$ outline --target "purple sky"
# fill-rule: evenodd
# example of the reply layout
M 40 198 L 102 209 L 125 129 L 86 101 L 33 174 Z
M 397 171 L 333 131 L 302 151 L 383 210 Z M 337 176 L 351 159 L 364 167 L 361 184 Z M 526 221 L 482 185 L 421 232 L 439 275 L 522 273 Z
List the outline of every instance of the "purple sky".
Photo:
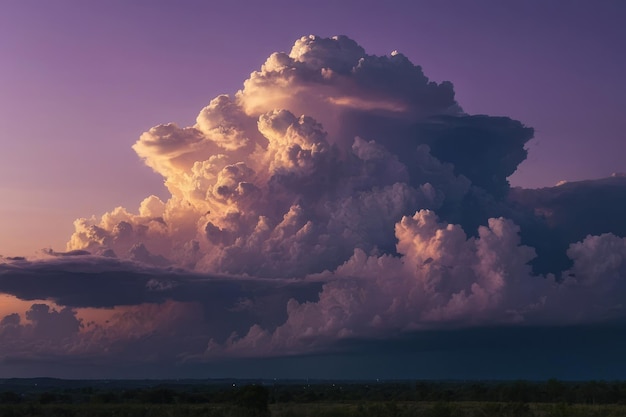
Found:
M 610 367 L 618 352 L 626 320 L 626 173 L 625 153 L 626 110 L 626 3 L 618 1 L 525 2 L 468 1 L 318 1 L 296 6 L 290 1 L 247 2 L 169 1 L 8 1 L 0 3 L 0 344 L 0 377 L 28 375 L 134 377 L 209 376 L 307 376 L 305 369 L 320 371 L 318 377 L 374 376 L 388 368 L 387 377 L 513 377 L 624 378 L 626 369 Z M 362 372 L 348 359 L 354 354 L 376 364 Z M 518 366 L 517 357 L 537 359 L 529 369 Z M 581 340 L 587 334 L 591 342 L 559 356 Z M 491 368 L 475 368 L 495 355 Z M 489 341 L 526 340 L 495 346 Z M 256 374 L 243 374 L 253 363 Z
M 528 144 L 529 157 L 511 178 L 512 185 L 535 187 L 554 185 L 557 181 L 604 177 L 625 170 L 626 86 L 622 76 L 626 71 L 626 7 L 622 1 L 520 2 L 478 1 L 412 1 L 386 2 L 372 1 L 310 2 L 295 6 L 289 1 L 246 2 L 164 1 L 9 1 L 0 4 L 0 127 L 0 193 L 0 253 L 7 255 L 32 254 L 43 247 L 63 248 L 75 218 L 101 214 L 113 206 L 122 205 L 134 209 L 145 194 L 165 195 L 160 178 L 142 164 L 130 147 L 142 132 L 157 124 L 172 121 L 189 126 L 200 109 L 219 93 L 235 93 L 252 70 L 257 70 L 272 51 L 287 51 L 297 37 L 311 33 L 323 36 L 345 34 L 356 40 L 371 54 L 383 55 L 398 49 L 435 81 L 452 80 L 458 101 L 468 113 L 510 116 L 536 129 L 535 139 Z

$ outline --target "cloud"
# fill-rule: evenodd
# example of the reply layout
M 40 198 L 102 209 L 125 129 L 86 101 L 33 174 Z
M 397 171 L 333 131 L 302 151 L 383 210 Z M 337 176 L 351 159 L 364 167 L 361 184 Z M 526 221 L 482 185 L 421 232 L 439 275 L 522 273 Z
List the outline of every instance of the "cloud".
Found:
M 3 348 L 0 354 L 0 361 L 8 356 L 30 356 L 66 353 L 71 350 L 74 339 L 82 327 L 81 321 L 76 318 L 76 312 L 67 307 L 59 310 L 53 309 L 46 304 L 35 303 L 25 313 L 26 322 L 23 321 L 19 314 L 15 313 L 6 316 L 0 319 L 0 338 Z
M 132 147 L 143 161 L 164 179 L 170 198 L 145 197 L 136 213 L 120 206 L 99 217 L 77 219 L 65 253 L 46 249 L 46 259 L 0 258 L 0 291 L 33 303 L 30 310 L 4 316 L 0 334 L 13 336 L 16 344 L 48 339 L 69 351 L 92 355 L 98 345 L 127 359 L 154 346 L 169 359 L 192 362 L 226 356 L 266 356 L 325 351 L 343 341 L 400 337 L 407 333 L 432 329 L 495 325 L 571 324 L 625 319 L 621 298 L 626 261 L 622 215 L 626 210 L 626 184 L 622 176 L 537 190 L 511 189 L 507 179 L 527 156 L 525 147 L 534 130 L 511 118 L 466 114 L 456 100 L 451 82 L 434 83 L 401 53 L 373 57 L 347 36 L 328 38 L 309 36 L 298 39 L 289 53 L 276 52 L 246 80 L 238 93 L 216 97 L 199 113 L 193 126 L 159 125 L 142 134 Z M 97 323 L 84 320 L 85 309 L 95 309 L 107 319 Z M 47 323 L 60 337 L 46 334 L 40 323 Z
M 433 83 L 403 55 L 370 56 L 354 41 L 344 36 L 325 38 L 310 36 L 297 40 L 290 53 L 273 53 L 259 71 L 255 71 L 234 96 L 220 95 L 199 113 L 194 126 L 182 128 L 172 124 L 156 126 L 142 135 L 133 147 L 146 164 L 163 176 L 172 198 L 164 202 L 153 196 L 142 202 L 138 215 L 119 207 L 98 219 L 78 219 L 67 249 L 112 254 L 154 265 L 176 265 L 205 272 L 291 277 L 335 269 L 349 258 L 354 249 L 394 251 L 393 225 L 402 217 L 421 209 L 439 209 L 443 215 L 458 211 L 463 202 L 476 196 L 476 187 L 499 199 L 508 186 L 506 178 L 526 156 L 523 146 L 533 132 L 512 119 L 465 115 L 454 99 L 452 83 Z M 470 226 L 488 221 L 483 215 Z
M 626 178 L 617 174 L 605 179 L 571 182 L 567 182 L 558 186 L 538 189 L 525 189 L 517 188 L 511 189 L 507 199 L 511 205 L 522 212 L 516 215 L 516 219 L 522 226 L 522 232 L 525 242 L 535 247 L 539 256 L 534 265 L 535 271 L 541 273 L 562 271 L 571 267 L 571 262 L 566 255 L 566 251 L 570 244 L 584 239 L 589 235 L 599 235 L 610 233 L 622 237 L 626 236 L 626 225 L 622 219 L 626 206 Z
M 554 276 L 534 276 L 528 263 L 536 256 L 533 249 L 520 243 L 519 228 L 512 221 L 501 218 L 489 220 L 488 225 L 479 227 L 477 238 L 468 237 L 460 226 L 440 222 L 432 211 L 423 210 L 410 217 L 405 217 L 396 224 L 397 250 L 399 257 L 388 255 L 368 255 L 358 248 L 353 256 L 335 271 L 321 274 L 325 283 L 317 301 L 299 302 L 291 299 L 287 305 L 288 319 L 273 331 L 254 323 L 243 336 L 233 335 L 223 346 L 211 341 L 206 356 L 219 355 L 279 355 L 288 352 L 308 352 L 326 349 L 338 341 L 378 338 L 391 338 L 417 331 L 475 326 L 532 325 L 571 325 L 624 319 L 623 295 L 626 290 L 622 279 L 626 274 L 626 239 L 610 234 L 588 237 L 583 241 L 572 244 L 567 252 L 573 263 L 573 268 L 564 273 L 568 277 L 559 283 Z
M 423 210 L 410 217 L 404 217 L 396 224 L 397 250 L 401 256 L 379 255 L 369 256 L 360 249 L 333 273 L 324 274 L 326 281 L 318 301 L 301 303 L 291 299 L 287 305 L 288 317 L 285 323 L 271 333 L 254 324 L 243 338 L 227 341 L 226 350 L 240 352 L 271 353 L 315 348 L 331 341 L 357 337 L 390 336 L 417 329 L 423 329 L 447 323 L 478 324 L 516 321 L 520 319 L 518 311 L 530 308 L 536 300 L 521 294 L 525 286 L 542 286 L 546 279 L 530 276 L 527 262 L 535 256 L 531 248 L 519 245 L 518 228 L 511 222 L 504 219 L 490 219 L 489 226 L 480 228 L 478 239 L 468 238 L 460 226 L 440 223 L 433 211 Z M 209 353 L 219 348 L 211 343 Z M 533 277 L 538 283 L 524 282 Z
M 95 357 L 94 361 L 145 359 L 140 352 L 153 351 L 149 355 L 166 356 L 172 360 L 202 352 L 211 339 L 223 342 L 234 332 L 243 332 L 253 323 L 258 323 L 271 330 L 286 319 L 285 305 L 293 298 L 302 302 L 316 300 L 322 283 L 305 281 L 210 276 L 177 269 L 156 268 L 137 262 L 102 256 L 83 255 L 74 257 L 65 256 L 37 261 L 12 261 L 0 263 L 0 292 L 33 302 L 27 310 L 16 310 L 0 318 L 0 341 L 7 341 L 4 357 L 19 358 L 32 358 L 47 354 L 81 357 Z

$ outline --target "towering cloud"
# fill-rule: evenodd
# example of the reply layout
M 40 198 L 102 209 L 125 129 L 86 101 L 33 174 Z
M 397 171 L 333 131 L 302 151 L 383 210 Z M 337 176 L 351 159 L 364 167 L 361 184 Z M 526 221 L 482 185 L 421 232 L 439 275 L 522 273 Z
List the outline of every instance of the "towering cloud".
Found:
M 346 37 L 322 38 L 311 36 L 298 39 L 290 53 L 274 53 L 244 84 L 234 97 L 220 95 L 201 111 L 194 126 L 181 128 L 173 124 L 160 125 L 143 134 L 133 147 L 149 166 L 164 177 L 172 198 L 165 202 L 149 196 L 141 205 L 138 216 L 119 207 L 98 220 L 79 219 L 67 250 L 88 250 L 156 264 L 175 264 L 200 271 L 290 277 L 334 269 L 349 258 L 355 248 L 395 253 L 394 223 L 420 209 L 434 209 L 452 215 L 467 201 L 488 198 L 499 199 L 508 187 L 506 180 L 525 156 L 524 144 L 531 136 L 533 131 L 510 119 L 465 115 L 455 100 L 451 83 L 431 83 L 418 67 L 397 51 L 385 57 L 369 56 L 357 43 Z M 480 217 L 472 226 L 488 219 Z
M 166 202 L 148 195 L 135 213 L 119 206 L 99 218 L 78 219 L 65 253 L 48 252 L 55 258 L 45 261 L 7 260 L 0 268 L 0 291 L 35 302 L 25 316 L 7 315 L 0 323 L 0 337 L 18 334 L 31 341 L 46 335 L 39 329 L 58 327 L 65 341 L 85 353 L 95 344 L 134 343 L 148 333 L 163 341 L 175 334 L 180 344 L 162 343 L 172 355 L 189 360 L 224 355 L 274 355 L 323 349 L 340 339 L 387 337 L 421 329 L 501 323 L 571 323 L 622 317 L 620 296 L 626 264 L 623 223 L 611 223 L 626 207 L 626 186 L 622 178 L 539 190 L 510 189 L 507 179 L 526 157 L 525 145 L 534 131 L 511 118 L 466 114 L 455 100 L 451 82 L 433 83 L 401 53 L 373 57 L 347 36 L 328 38 L 308 36 L 297 40 L 290 53 L 273 53 L 236 94 L 217 96 L 199 113 L 193 126 L 159 125 L 142 134 L 132 147 L 147 165 L 163 177 L 171 196 Z M 77 308 L 117 308 L 114 321 L 124 332 L 102 323 L 87 325 Z M 59 309 L 41 303 L 41 299 L 56 302 Z M 613 208 L 607 212 L 597 208 L 608 204 Z

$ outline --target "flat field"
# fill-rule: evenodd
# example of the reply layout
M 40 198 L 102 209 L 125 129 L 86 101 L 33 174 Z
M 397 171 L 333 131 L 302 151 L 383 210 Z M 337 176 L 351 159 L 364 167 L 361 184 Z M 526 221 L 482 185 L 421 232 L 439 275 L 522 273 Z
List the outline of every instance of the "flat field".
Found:
M 268 412 L 249 409 L 233 405 L 213 404 L 38 404 L 26 404 L 0 405 L 0 417 L 180 417 L 332 417 L 626 417 L 626 405 L 614 405 L 526 403 L 461 402 L 441 403 L 419 402 L 369 402 L 343 403 L 298 403 L 270 404 Z
M 0 380 L 0 417 L 263 417 L 544 417 L 626 417 L 626 381 L 592 381 L 566 382 L 554 380 L 533 382 L 529 381 L 310 381 L 244 380 L 163 380 L 61 380 L 41 378 L 37 379 L 12 379 Z

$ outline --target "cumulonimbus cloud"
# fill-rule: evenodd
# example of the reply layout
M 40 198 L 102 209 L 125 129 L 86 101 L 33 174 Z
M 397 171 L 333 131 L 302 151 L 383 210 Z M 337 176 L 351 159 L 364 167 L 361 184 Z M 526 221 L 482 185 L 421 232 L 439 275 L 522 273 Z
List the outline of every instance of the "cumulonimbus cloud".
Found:
M 466 114 L 455 100 L 451 82 L 435 83 L 401 53 L 373 57 L 347 36 L 327 38 L 309 36 L 298 39 L 289 53 L 273 53 L 234 95 L 219 95 L 201 110 L 193 126 L 159 125 L 142 134 L 132 147 L 148 166 L 163 177 L 171 197 L 165 201 L 148 195 L 135 213 L 119 206 L 99 218 L 78 218 L 65 253 L 49 251 L 49 261 L 6 260 L 0 269 L 0 291 L 28 300 L 51 300 L 71 310 L 47 310 L 34 304 L 30 322 L 8 315 L 0 324 L 0 334 L 35 334 L 41 320 L 60 321 L 76 343 L 107 343 L 123 336 L 80 328 L 72 308 L 134 306 L 133 321 L 144 309 L 178 311 L 173 316 L 194 321 L 193 332 L 177 333 L 181 357 L 204 358 L 219 355 L 271 355 L 323 349 L 339 339 L 389 336 L 426 328 L 501 323 L 572 323 L 623 317 L 620 305 L 626 261 L 623 227 L 611 227 L 611 220 L 626 207 L 626 186 L 622 178 L 537 190 L 510 189 L 507 178 L 526 157 L 525 145 L 534 130 L 510 118 Z M 590 198 L 608 186 L 612 186 L 611 210 L 603 212 Z M 171 335 L 156 323 L 134 333 Z M 123 289 L 124 296 L 116 297 L 114 289 Z M 588 218 L 577 218 L 582 209 Z
M 455 100 L 451 83 L 433 83 L 401 53 L 380 57 L 368 55 L 357 43 L 347 37 L 323 38 L 312 36 L 299 39 L 289 54 L 275 53 L 244 82 L 244 88 L 232 96 L 220 95 L 201 111 L 194 126 L 181 128 L 173 124 L 157 126 L 144 133 L 133 147 L 146 164 L 163 176 L 172 197 L 164 202 L 152 196 L 143 201 L 137 215 L 120 207 L 98 219 L 79 219 L 67 249 L 109 253 L 154 264 L 173 264 L 201 271 L 281 277 L 301 276 L 335 268 L 347 260 L 355 248 L 394 252 L 394 223 L 420 209 L 442 209 L 442 213 L 455 211 L 466 200 L 477 197 L 476 187 L 499 199 L 507 177 L 525 157 L 524 143 L 532 137 L 532 130 L 511 119 L 465 115 Z

